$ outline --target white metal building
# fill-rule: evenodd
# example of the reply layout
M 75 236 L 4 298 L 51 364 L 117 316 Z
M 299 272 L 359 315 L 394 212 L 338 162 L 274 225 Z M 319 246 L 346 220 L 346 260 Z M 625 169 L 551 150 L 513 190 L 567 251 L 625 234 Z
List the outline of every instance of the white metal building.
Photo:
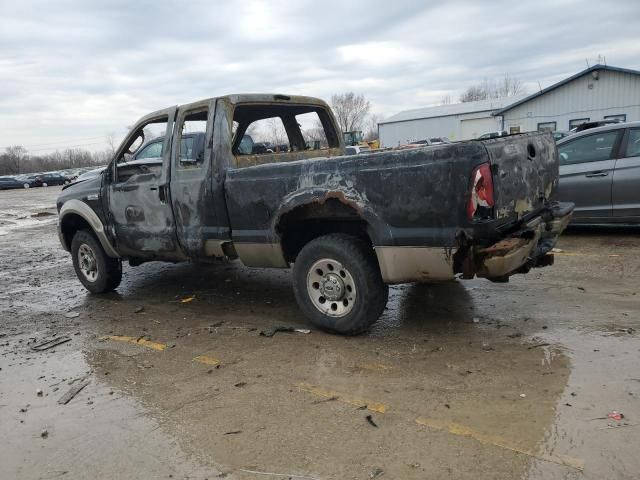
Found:
M 640 120 L 640 71 L 602 65 L 595 65 L 521 100 L 514 102 L 495 112 L 495 116 L 503 119 L 503 129 L 512 133 L 540 130 L 544 129 L 566 131 L 584 122 L 611 119 L 618 119 L 622 121 L 633 121 Z
M 475 138 L 486 132 L 500 130 L 502 125 L 501 119 L 492 115 L 495 111 L 526 97 L 524 96 L 492 99 L 408 110 L 399 113 L 378 124 L 379 137 L 382 145 L 388 147 L 393 147 L 432 137 L 446 137 L 452 140 L 465 140 Z
M 431 137 L 445 136 L 452 140 L 464 140 L 473 138 L 490 131 L 505 130 L 510 133 L 533 131 L 543 129 L 567 131 L 583 122 L 607 119 L 618 119 L 622 121 L 640 121 L 640 71 L 597 64 L 532 95 L 494 99 L 408 110 L 401 112 L 378 124 L 380 142 L 383 146 L 392 147 Z

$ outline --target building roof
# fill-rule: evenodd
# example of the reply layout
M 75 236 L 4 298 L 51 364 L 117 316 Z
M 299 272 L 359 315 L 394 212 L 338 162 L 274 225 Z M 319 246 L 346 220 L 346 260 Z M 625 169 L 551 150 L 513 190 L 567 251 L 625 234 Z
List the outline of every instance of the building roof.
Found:
M 594 71 L 603 70 L 622 73 L 626 73 L 636 75 L 640 75 L 640 71 L 629 69 L 604 65 L 600 64 L 597 64 L 580 72 L 533 94 L 525 97 L 519 100 L 503 106 L 501 109 L 493 113 L 493 115 L 501 115 L 505 112 L 513 108 L 560 87 L 568 83 Z
M 519 95 L 510 97 L 498 98 L 453 104 L 444 105 L 407 110 L 398 113 L 386 119 L 378 124 L 383 124 L 414 120 L 440 117 L 481 112 L 490 112 L 504 107 L 527 96 L 525 95 Z

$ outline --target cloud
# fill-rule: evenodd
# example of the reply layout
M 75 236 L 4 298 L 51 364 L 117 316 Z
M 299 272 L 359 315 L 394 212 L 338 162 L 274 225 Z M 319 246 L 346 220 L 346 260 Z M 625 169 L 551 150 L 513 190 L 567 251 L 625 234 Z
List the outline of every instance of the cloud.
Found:
M 585 57 L 593 64 L 598 55 L 605 55 L 609 64 L 629 68 L 640 68 L 640 36 L 632 19 L 640 15 L 640 4 L 633 0 L 616 2 L 615 8 L 603 8 L 600 1 L 483 2 L 397 0 L 393 2 L 281 1 L 227 1 L 155 2 L 69 0 L 57 2 L 24 1 L 4 6 L 0 24 L 0 148 L 11 144 L 60 146 L 82 144 L 91 138 L 94 150 L 103 148 L 106 142 L 94 141 L 114 131 L 119 136 L 141 115 L 166 106 L 190 102 L 202 98 L 238 92 L 276 92 L 306 94 L 328 99 L 332 93 L 354 90 L 370 99 L 377 114 L 390 115 L 404 109 L 436 104 L 445 94 L 456 98 L 469 84 L 507 74 L 521 79 L 530 90 L 553 83 L 586 67 Z

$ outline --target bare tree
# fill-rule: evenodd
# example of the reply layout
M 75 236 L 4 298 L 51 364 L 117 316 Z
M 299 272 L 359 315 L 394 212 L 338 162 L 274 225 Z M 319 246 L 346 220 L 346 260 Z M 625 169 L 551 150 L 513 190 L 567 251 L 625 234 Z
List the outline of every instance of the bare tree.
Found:
M 378 131 L 378 123 L 382 122 L 382 117 L 377 114 L 371 114 L 367 116 L 364 129 L 364 140 L 369 141 L 375 140 L 379 138 Z
M 22 146 L 16 145 L 7 147 L 6 146 L 5 153 L 2 158 L 2 169 L 5 173 L 12 174 L 16 174 L 21 173 L 23 164 L 27 157 L 27 150 Z
M 281 145 L 289 142 L 281 119 L 277 117 L 273 117 L 265 120 L 265 125 L 268 130 L 268 141 L 276 145 Z
M 371 107 L 370 102 L 361 94 L 356 94 L 353 92 L 347 92 L 345 93 L 332 95 L 331 100 L 331 105 L 338 124 L 343 132 L 362 130 L 363 125 Z
M 521 94 L 526 92 L 520 79 L 513 77 L 506 73 L 503 78 L 499 80 L 485 78 L 482 82 L 467 88 L 461 95 L 458 100 L 462 103 L 493 98 L 502 98 Z
M 506 97 L 513 96 L 525 93 L 525 90 L 521 80 L 517 78 L 513 77 L 506 73 L 503 78 L 498 82 L 497 87 L 497 91 L 498 97 Z
M 107 134 L 106 138 L 106 142 L 109 148 L 109 149 L 112 153 L 112 155 L 115 155 L 115 153 L 117 146 L 115 139 L 115 132 L 111 132 Z
M 440 105 L 448 105 L 453 103 L 453 101 L 452 96 L 448 94 L 448 95 L 443 96 L 440 101 Z

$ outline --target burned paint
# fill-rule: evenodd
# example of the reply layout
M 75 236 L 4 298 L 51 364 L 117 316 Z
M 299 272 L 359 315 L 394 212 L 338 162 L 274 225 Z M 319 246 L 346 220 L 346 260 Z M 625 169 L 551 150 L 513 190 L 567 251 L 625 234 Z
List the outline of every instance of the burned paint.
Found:
M 145 116 L 134 129 L 143 129 L 146 122 L 168 117 L 165 153 L 160 171 L 135 172 L 122 182 L 114 181 L 116 169 L 109 167 L 101 185 L 101 199 L 95 206 L 119 253 L 123 258 L 177 260 L 237 252 L 247 264 L 286 267 L 305 243 L 324 233 L 342 232 L 360 237 L 377 249 L 416 248 L 428 253 L 413 267 L 414 273 L 398 272 L 387 277 L 401 281 L 443 279 L 461 272 L 466 278 L 480 272 L 490 252 L 481 250 L 494 245 L 493 257 L 501 255 L 494 244 L 519 232 L 531 217 L 548 213 L 557 182 L 558 168 L 557 154 L 551 135 L 536 133 L 398 151 L 373 152 L 356 156 L 342 156 L 342 140 L 331 112 L 324 102 L 311 98 L 264 95 L 242 95 L 209 99 Z M 241 155 L 237 147 L 251 122 L 273 116 L 282 118 L 289 137 L 291 151 L 277 154 Z M 494 210 L 481 219 L 468 220 L 466 207 L 471 193 L 471 173 L 481 164 L 491 164 L 495 200 Z M 180 133 L 185 119 L 206 120 L 207 128 L 200 136 L 203 153 L 198 161 L 182 164 L 179 153 Z M 322 121 L 330 148 L 308 151 L 294 115 L 316 111 Z M 546 240 L 544 245 L 534 251 L 541 254 L 553 242 Z M 83 188 L 76 188 L 68 197 L 82 196 Z M 227 244 L 226 250 L 209 246 Z

